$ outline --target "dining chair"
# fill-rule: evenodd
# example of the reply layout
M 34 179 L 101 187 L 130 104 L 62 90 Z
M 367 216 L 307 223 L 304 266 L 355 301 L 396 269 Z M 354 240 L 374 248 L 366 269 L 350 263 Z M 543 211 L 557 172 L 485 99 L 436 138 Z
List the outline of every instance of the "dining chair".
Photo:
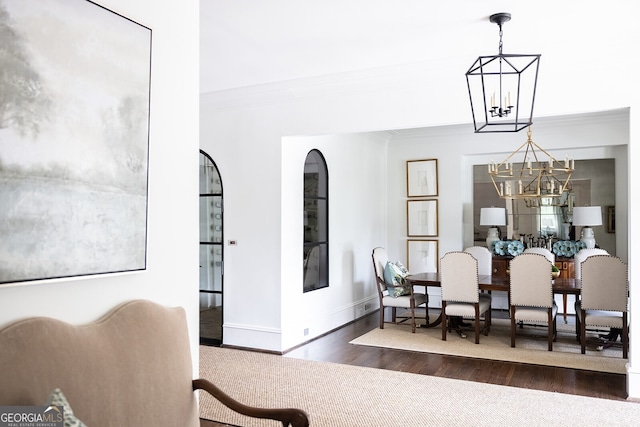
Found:
M 491 323 L 491 295 L 479 293 L 478 270 L 478 260 L 468 252 L 453 251 L 445 254 L 440 260 L 440 274 L 442 301 L 442 340 L 446 340 L 447 331 L 451 329 L 447 317 L 456 316 L 474 319 L 475 343 L 479 344 L 480 324 L 480 317 L 484 315 L 483 335 L 488 335 Z
M 588 258 L 595 255 L 610 255 L 606 250 L 598 248 L 583 248 L 574 255 L 574 277 L 577 281 L 581 279 L 581 266 L 584 261 Z M 575 305 L 576 319 L 575 325 L 576 331 L 576 338 L 579 343 L 580 341 L 580 319 L 578 314 L 579 308 L 579 299 L 580 298 L 576 297 Z
M 597 248 L 587 249 L 589 248 L 584 248 L 577 252 L 574 256 L 574 276 L 576 280 L 581 280 L 581 265 L 585 260 L 591 256 L 598 255 L 608 255 L 608 252 L 606 250 Z
M 551 251 L 546 248 L 540 247 L 532 247 L 524 250 L 523 253 L 535 253 L 540 254 L 546 257 L 550 261 L 552 265 L 555 265 L 555 254 Z M 567 323 L 567 306 L 568 298 L 566 294 L 562 294 L 563 302 L 563 318 L 565 323 Z
M 552 351 L 553 343 L 557 333 L 556 322 L 557 308 L 553 296 L 552 286 L 551 263 L 545 256 L 534 253 L 524 253 L 510 260 L 510 296 L 511 330 L 511 347 L 515 347 L 516 333 L 516 322 L 548 323 L 548 350 Z
M 481 246 L 472 246 L 464 249 L 464 252 L 469 253 L 478 261 L 478 275 L 492 275 L 492 258 L 493 256 L 491 252 L 487 247 Z
M 392 323 L 396 323 L 396 308 L 408 309 L 410 313 L 412 332 L 415 333 L 416 327 L 416 320 L 415 309 L 420 306 L 424 305 L 425 311 L 425 320 L 428 324 L 428 295 L 425 293 L 414 292 L 413 285 L 409 284 L 408 288 L 410 291 L 409 295 L 392 296 L 389 292 L 388 288 L 394 285 L 386 282 L 384 278 L 384 271 L 389 259 L 386 249 L 381 247 L 375 247 L 372 252 L 372 257 L 374 272 L 380 305 L 380 316 L 379 325 L 380 329 L 384 329 L 384 309 L 390 306 L 392 315 L 391 317 Z
M 524 250 L 523 253 L 536 253 L 544 256 L 553 264 L 555 264 L 555 254 L 549 250 L 545 248 L 539 247 L 532 247 Z
M 610 255 L 592 255 L 581 263 L 581 299 L 576 304 L 580 321 L 580 333 L 581 353 L 585 355 L 586 345 L 586 326 L 617 328 L 622 331 L 621 336 L 623 348 L 623 358 L 627 358 L 629 338 L 628 333 L 628 267 L 620 258 Z

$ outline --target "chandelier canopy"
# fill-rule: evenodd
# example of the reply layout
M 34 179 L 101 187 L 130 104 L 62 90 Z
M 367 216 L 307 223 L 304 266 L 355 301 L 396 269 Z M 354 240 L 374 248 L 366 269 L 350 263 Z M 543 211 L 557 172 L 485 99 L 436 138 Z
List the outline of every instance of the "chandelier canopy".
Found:
M 499 50 L 497 55 L 487 56 L 479 56 L 467 72 L 466 76 L 472 112 L 475 133 L 502 132 L 517 132 L 531 125 L 536 91 L 540 54 L 503 54 L 502 32 L 502 24 L 510 20 L 512 16 L 508 13 L 498 13 L 490 16 L 490 22 L 497 24 L 499 28 Z
M 561 205 L 566 202 L 567 194 L 571 191 L 570 180 L 574 170 L 575 160 L 566 156 L 564 160 L 560 161 L 543 149 L 532 140 L 532 132 L 530 127 L 527 131 L 527 141 L 500 163 L 488 163 L 488 173 L 500 198 L 509 200 L 518 199 L 525 201 L 526 206 L 533 207 L 548 205 Z

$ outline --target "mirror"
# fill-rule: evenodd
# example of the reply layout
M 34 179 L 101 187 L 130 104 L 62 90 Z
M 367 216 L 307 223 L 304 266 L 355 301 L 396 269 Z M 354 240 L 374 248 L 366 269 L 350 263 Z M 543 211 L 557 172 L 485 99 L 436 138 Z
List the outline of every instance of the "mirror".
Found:
M 552 206 L 548 200 L 543 199 L 539 206 L 527 206 L 523 200 L 515 200 L 511 207 L 507 206 L 507 202 L 499 197 L 487 172 L 487 165 L 474 165 L 474 187 L 473 206 L 474 244 L 485 245 L 488 226 L 480 226 L 480 207 L 507 207 L 508 218 L 507 226 L 500 229 L 502 239 L 517 239 L 522 236 L 524 242 L 537 246 L 542 242 L 560 240 L 573 240 L 580 239 L 579 229 L 576 237 L 576 228 L 570 226 L 572 219 L 572 210 L 574 206 L 599 205 L 603 207 L 603 224 L 607 223 L 607 206 L 615 206 L 615 164 L 613 159 L 597 159 L 575 161 L 575 170 L 571 182 L 571 192 L 562 195 L 560 206 Z M 598 244 L 610 253 L 615 254 L 615 234 L 607 232 L 607 227 L 594 227 Z

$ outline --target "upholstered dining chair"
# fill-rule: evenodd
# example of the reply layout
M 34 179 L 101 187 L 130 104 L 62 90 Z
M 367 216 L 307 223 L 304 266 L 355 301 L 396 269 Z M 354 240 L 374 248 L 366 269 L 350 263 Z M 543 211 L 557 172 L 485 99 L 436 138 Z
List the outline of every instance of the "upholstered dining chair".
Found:
M 553 342 L 557 334 L 556 324 L 557 306 L 554 301 L 552 287 L 551 263 L 545 256 L 534 253 L 523 253 L 510 260 L 510 306 L 511 328 L 511 347 L 515 347 L 516 333 L 516 322 L 548 323 L 548 350 L 552 352 Z
M 402 295 L 395 297 L 389 294 L 388 287 L 393 286 L 385 282 L 384 275 L 384 271 L 389 258 L 386 249 L 379 247 L 373 248 L 372 257 L 373 265 L 380 305 L 380 329 L 384 329 L 384 309 L 390 306 L 392 315 L 391 317 L 392 323 L 396 323 L 396 308 L 408 309 L 410 313 L 412 332 L 415 333 L 416 327 L 416 318 L 415 309 L 420 306 L 424 305 L 425 311 L 425 319 L 428 324 L 428 295 L 426 293 L 420 293 L 414 292 L 413 286 L 409 285 L 410 295 Z
M 608 255 L 608 252 L 606 250 L 597 248 L 587 249 L 589 248 L 584 248 L 577 252 L 574 256 L 574 275 L 575 279 L 580 280 L 581 278 L 581 266 L 584 261 L 591 256 L 598 255 Z
M 490 250 L 486 247 L 482 246 L 472 246 L 464 249 L 464 252 L 469 253 L 478 261 L 478 275 L 492 275 L 492 254 Z
M 627 358 L 629 337 L 628 332 L 628 267 L 621 259 L 611 255 L 592 255 L 582 262 L 581 267 L 582 271 L 581 282 L 581 299 L 576 303 L 580 324 L 580 333 L 581 353 L 585 355 L 586 345 L 586 326 L 617 328 L 622 331 L 621 336 L 623 348 L 623 358 Z
M 440 275 L 442 299 L 442 340 L 446 340 L 447 331 L 451 329 L 447 321 L 447 317 L 456 316 L 474 319 L 475 343 L 479 344 L 480 324 L 480 317 L 484 314 L 484 325 L 483 332 L 485 336 L 489 334 L 491 322 L 491 295 L 479 293 L 478 270 L 478 260 L 468 252 L 453 251 L 445 254 L 440 260 Z
M 540 254 L 546 257 L 551 263 L 551 264 L 555 264 L 555 254 L 549 250 L 545 248 L 539 247 L 532 247 L 524 250 L 523 253 L 535 253 Z
M 608 252 L 606 250 L 598 248 L 583 248 L 577 252 L 574 256 L 574 277 L 577 281 L 581 279 L 581 266 L 584 261 L 588 258 L 595 255 L 608 255 Z M 575 305 L 576 315 L 576 321 L 575 325 L 576 329 L 576 337 L 579 343 L 580 341 L 580 319 L 578 311 L 579 311 L 579 299 L 580 298 L 576 297 Z
M 552 265 L 555 265 L 555 254 L 549 250 L 545 248 L 541 247 L 532 247 L 524 250 L 523 253 L 535 253 L 540 254 L 546 257 L 550 261 Z M 567 322 L 567 298 L 568 300 L 567 294 L 562 294 L 563 302 L 563 317 L 566 324 Z

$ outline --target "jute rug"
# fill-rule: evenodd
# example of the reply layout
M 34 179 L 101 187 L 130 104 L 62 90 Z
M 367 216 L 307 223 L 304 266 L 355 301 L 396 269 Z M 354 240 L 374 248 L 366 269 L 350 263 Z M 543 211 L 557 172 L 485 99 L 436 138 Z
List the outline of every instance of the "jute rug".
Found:
M 296 359 L 275 355 L 231 349 L 200 346 L 200 377 L 208 379 L 218 385 L 230 395 L 248 405 L 266 407 L 296 407 L 307 411 L 312 427 L 381 427 L 400 426 L 435 427 L 468 425 L 494 427 L 499 426 L 534 426 L 551 425 L 560 427 L 623 426 L 637 425 L 640 415 L 640 404 L 627 401 L 616 401 L 457 380 L 386 370 Z M 201 391 L 200 396 L 200 417 L 240 426 L 278 426 L 275 422 L 252 419 L 235 414 Z
M 603 372 L 626 374 L 625 366 L 628 360 L 622 358 L 622 350 L 620 346 L 614 346 L 602 351 L 597 351 L 598 338 L 595 334 L 588 335 L 586 354 L 582 356 L 580 345 L 576 340 L 575 325 L 565 325 L 559 318 L 557 341 L 553 343 L 553 351 L 549 352 L 547 346 L 546 326 L 542 327 L 526 326 L 516 331 L 516 348 L 510 348 L 510 319 L 492 319 L 491 331 L 488 336 L 480 335 L 480 344 L 475 344 L 473 330 L 468 330 L 466 338 L 461 338 L 454 332 L 447 334 L 447 341 L 442 341 L 441 326 L 430 328 L 418 328 L 414 335 L 409 324 L 398 324 L 386 323 L 384 329 L 377 328 L 351 341 L 351 344 L 390 348 L 484 359 L 552 366 Z

